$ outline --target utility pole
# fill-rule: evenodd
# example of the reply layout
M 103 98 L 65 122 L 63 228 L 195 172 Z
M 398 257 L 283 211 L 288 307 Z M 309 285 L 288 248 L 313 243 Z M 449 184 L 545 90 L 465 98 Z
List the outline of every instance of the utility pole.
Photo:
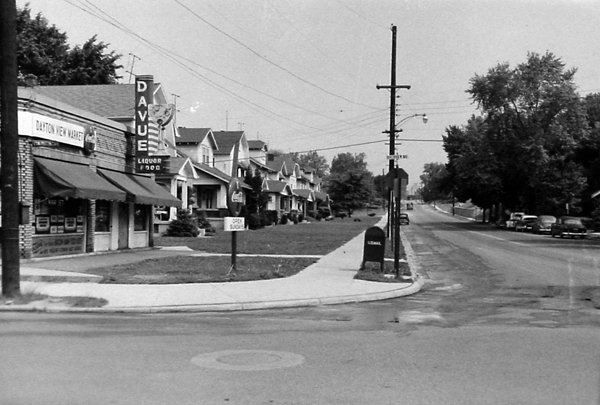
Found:
M 387 236 L 390 237 L 390 222 L 394 229 L 393 237 L 394 251 L 394 268 L 396 273 L 396 277 L 400 278 L 399 265 L 399 226 L 398 219 L 400 204 L 394 202 L 394 183 L 401 181 L 396 178 L 396 170 L 394 166 L 396 150 L 395 144 L 396 132 L 400 132 L 396 128 L 395 120 L 396 108 L 396 89 L 410 89 L 411 85 L 396 85 L 396 41 L 397 27 L 392 24 L 392 46 L 391 69 L 391 83 L 389 86 L 383 85 L 376 85 L 377 89 L 390 89 L 390 125 L 389 134 L 390 138 L 389 161 L 389 174 L 390 184 L 388 184 L 388 197 L 389 201 L 388 208 L 388 217 Z
M 20 281 L 19 216 L 18 167 L 18 115 L 17 111 L 18 97 L 17 89 L 16 24 L 17 13 L 15 0 L 1 0 L 0 5 L 0 116 L 1 121 L 0 132 L 1 151 L 0 158 L 1 165 L 0 172 L 0 181 L 2 218 L 2 295 L 11 298 L 20 295 Z

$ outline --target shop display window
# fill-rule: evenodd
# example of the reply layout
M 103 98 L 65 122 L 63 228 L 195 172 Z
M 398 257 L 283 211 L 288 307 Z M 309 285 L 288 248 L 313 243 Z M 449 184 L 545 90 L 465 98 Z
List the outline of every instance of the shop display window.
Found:
M 111 202 L 102 200 L 97 200 L 96 203 L 95 232 L 110 232 L 110 212 Z
M 138 204 L 135 204 L 134 211 L 134 231 L 143 231 L 148 230 L 148 214 L 150 211 L 151 206 Z
M 34 198 L 34 210 L 33 223 L 35 230 L 35 234 L 52 234 L 75 233 L 84 233 L 84 201 L 77 199 L 68 199 L 57 197 L 47 199 L 40 197 Z

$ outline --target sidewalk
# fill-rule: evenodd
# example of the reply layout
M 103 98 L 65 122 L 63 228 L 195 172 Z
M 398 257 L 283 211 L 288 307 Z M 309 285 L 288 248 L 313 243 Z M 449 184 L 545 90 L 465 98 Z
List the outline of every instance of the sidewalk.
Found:
M 52 260 L 36 262 L 34 268 L 30 263 L 21 266 L 21 294 L 33 293 L 48 296 L 49 298 L 23 305 L 0 305 L 0 311 L 94 312 L 192 312 L 248 310 L 338 304 L 389 299 L 417 293 L 424 282 L 416 273 L 415 256 L 406 238 L 402 236 L 414 282 L 400 283 L 380 283 L 353 279 L 362 261 L 364 238 L 364 232 L 357 237 L 299 273 L 287 278 L 246 282 L 208 283 L 157 285 L 129 285 L 99 284 L 95 276 L 69 271 L 42 269 L 38 267 L 52 264 Z M 111 254 L 92 256 L 95 260 L 101 260 L 104 264 L 143 259 L 156 250 L 147 250 L 134 254 Z M 62 297 L 90 297 L 108 300 L 105 306 L 94 308 L 70 307 Z M 76 269 L 91 258 L 87 255 L 58 260 L 65 270 Z M 179 254 L 173 250 L 167 253 L 163 249 L 162 254 Z

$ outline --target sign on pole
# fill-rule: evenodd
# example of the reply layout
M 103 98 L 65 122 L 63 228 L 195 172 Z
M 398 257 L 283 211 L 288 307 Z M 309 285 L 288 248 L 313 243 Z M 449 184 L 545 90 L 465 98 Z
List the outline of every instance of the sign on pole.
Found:
M 244 231 L 245 229 L 245 218 L 243 217 L 225 217 L 224 220 L 224 231 L 236 232 L 237 231 Z

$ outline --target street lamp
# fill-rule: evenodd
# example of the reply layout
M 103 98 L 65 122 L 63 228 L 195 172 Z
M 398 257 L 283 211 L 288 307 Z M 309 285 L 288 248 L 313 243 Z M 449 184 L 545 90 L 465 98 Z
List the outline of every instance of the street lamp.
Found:
M 401 211 L 401 198 L 402 194 L 401 187 L 401 179 L 396 178 L 398 174 L 393 162 L 390 159 L 390 182 L 393 182 L 393 187 L 390 187 L 388 209 L 388 232 L 389 234 L 390 217 L 391 217 L 394 230 L 392 239 L 394 246 L 394 268 L 397 278 L 401 277 L 399 269 L 400 231 L 399 219 Z M 391 139 L 395 139 L 396 133 L 403 131 L 399 127 L 404 123 L 409 120 L 416 117 L 422 117 L 423 123 L 427 123 L 428 119 L 427 114 L 414 114 L 401 119 L 394 127 L 394 134 L 390 133 L 390 158 L 394 158 L 397 167 L 397 161 L 396 157 L 395 144 Z M 394 195 L 399 200 L 394 202 Z

